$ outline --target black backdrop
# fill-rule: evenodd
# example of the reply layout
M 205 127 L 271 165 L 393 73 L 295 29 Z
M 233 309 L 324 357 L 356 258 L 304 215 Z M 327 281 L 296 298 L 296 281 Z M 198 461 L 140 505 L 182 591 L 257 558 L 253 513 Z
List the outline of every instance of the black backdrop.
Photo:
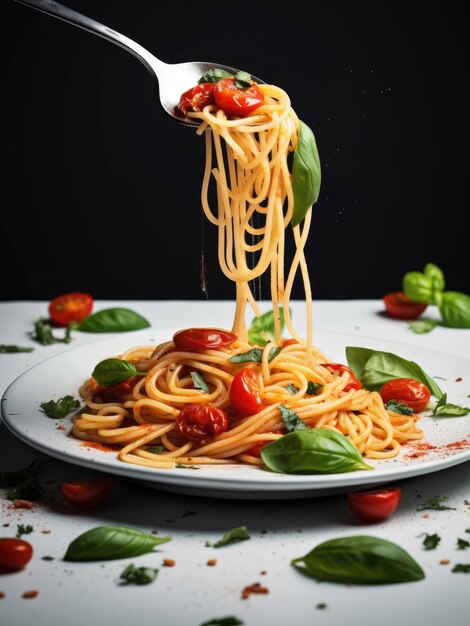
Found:
M 67 5 L 133 38 L 164 61 L 209 60 L 243 68 L 288 90 L 298 115 L 312 127 L 317 138 L 324 176 L 307 250 L 315 298 L 376 298 L 400 288 L 403 273 L 432 261 L 444 268 L 449 289 L 469 290 L 466 221 L 468 206 L 468 16 L 461 2 L 334 1 L 288 2 L 281 11 L 266 3 L 211 5 L 145 0 L 70 0 Z M 143 66 L 125 51 L 97 37 L 9 0 L 2 3 L 2 79 L 1 115 L 3 156 L 0 261 L 3 299 L 48 299 L 65 291 L 86 290 L 98 298 L 204 298 L 199 281 L 202 220 L 199 197 L 204 145 L 192 130 L 173 121 L 158 106 L 155 84 Z M 210 298 L 233 298 L 234 289 L 217 267 L 215 227 L 203 225 Z

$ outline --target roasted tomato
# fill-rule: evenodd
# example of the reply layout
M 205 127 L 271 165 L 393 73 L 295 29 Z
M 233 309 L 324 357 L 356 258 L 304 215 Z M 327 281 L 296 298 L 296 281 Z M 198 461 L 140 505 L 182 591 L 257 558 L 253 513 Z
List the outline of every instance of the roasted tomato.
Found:
M 211 405 L 197 404 L 190 404 L 183 408 L 177 418 L 177 425 L 182 435 L 188 439 L 193 440 L 198 440 L 212 438 L 224 433 L 228 430 L 228 417 L 224 410 Z
M 211 328 L 189 328 L 191 329 L 182 330 L 176 333 L 173 337 L 173 341 L 176 347 L 180 350 L 185 350 L 189 351 L 194 350 L 215 349 L 231 345 L 238 338 L 235 334 L 230 332 Z
M 203 83 L 195 86 L 182 94 L 178 107 L 185 115 L 189 111 L 202 111 L 204 107 L 215 102 L 214 97 L 214 90 L 215 84 L 211 83 Z
M 142 378 L 141 376 L 134 376 L 122 382 L 107 386 L 98 385 L 93 393 L 93 401 L 106 403 L 117 402 L 121 403 L 132 399 L 133 390 L 135 386 Z
M 396 509 L 400 501 L 400 497 L 401 493 L 399 488 L 383 488 L 379 489 L 359 492 L 352 492 L 347 494 L 348 503 L 351 510 L 360 520 L 368 523 L 381 521 L 389 517 Z
M 27 542 L 21 539 L 15 538 L 0 538 L 0 572 L 3 573 L 14 572 L 22 570 L 27 563 L 31 560 L 33 552 L 32 546 Z
M 72 322 L 79 322 L 91 313 L 93 306 L 93 298 L 90 294 L 77 292 L 73 292 L 59 296 L 51 300 L 48 307 L 49 316 L 52 322 L 59 326 L 66 326 Z
M 343 391 L 347 392 L 352 389 L 362 389 L 362 383 L 356 377 L 352 371 L 349 367 L 342 364 L 336 363 L 327 363 L 321 365 L 335 371 L 339 373 L 340 376 L 344 371 L 349 372 L 350 380 L 344 388 Z
M 383 301 L 385 306 L 386 312 L 389 316 L 394 318 L 410 320 L 418 318 L 428 306 L 425 304 L 415 302 L 409 298 L 404 292 L 394 292 L 388 294 L 383 297 Z
M 65 499 L 77 509 L 88 510 L 96 508 L 106 500 L 114 487 L 115 481 L 111 476 L 106 478 L 99 478 L 83 480 L 65 483 L 60 483 L 60 487 Z
M 247 115 L 264 103 L 264 94 L 255 82 L 251 86 L 245 89 L 241 89 L 236 86 L 234 78 L 226 78 L 216 83 L 214 91 L 214 96 L 216 104 L 226 113 L 242 117 Z
M 380 391 L 380 394 L 384 403 L 394 400 L 398 402 L 402 402 L 409 406 L 416 414 L 424 409 L 430 400 L 430 392 L 424 384 L 416 380 L 409 378 L 397 378 L 391 380 L 384 384 Z
M 235 411 L 243 415 L 252 415 L 258 412 L 262 405 L 259 386 L 258 377 L 256 373 L 253 369 L 246 367 L 238 372 L 232 381 L 229 394 L 230 402 Z

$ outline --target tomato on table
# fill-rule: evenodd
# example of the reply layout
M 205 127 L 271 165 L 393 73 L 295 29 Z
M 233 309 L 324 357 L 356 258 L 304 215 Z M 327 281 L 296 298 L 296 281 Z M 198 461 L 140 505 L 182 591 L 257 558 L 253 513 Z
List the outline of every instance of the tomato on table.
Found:
M 418 303 L 412 300 L 403 292 L 398 292 L 393 292 L 388 294 L 383 297 L 383 301 L 385 306 L 386 312 L 389 316 L 394 318 L 410 320 L 418 318 L 428 306 L 426 304 Z
M 140 376 L 134 376 L 124 381 L 108 386 L 98 385 L 93 392 L 93 401 L 106 403 L 115 402 L 124 402 L 131 399 L 134 387 L 143 378 Z
M 215 104 L 214 93 L 215 84 L 211 83 L 201 83 L 183 93 L 179 101 L 178 109 L 182 111 L 185 115 L 189 111 L 202 111 L 206 105 Z
M 86 510 L 95 509 L 107 499 L 114 487 L 115 481 L 111 476 L 106 478 L 94 478 L 64 483 L 60 483 L 60 487 L 65 499 L 77 509 Z
M 22 570 L 29 561 L 31 560 L 33 552 L 32 546 L 27 542 L 18 538 L 0 538 L 0 573 L 16 572 Z
M 210 328 L 191 328 L 179 331 L 173 336 L 173 341 L 176 347 L 181 350 L 194 350 L 215 349 L 228 346 L 237 340 L 237 336 L 233 333 L 226 331 Z
M 264 101 L 264 94 L 256 83 L 252 83 L 248 88 L 240 88 L 236 86 L 235 78 L 225 78 L 216 83 L 214 93 L 215 103 L 225 112 L 229 114 L 244 117 L 260 106 Z
M 72 322 L 79 322 L 91 313 L 93 306 L 93 298 L 90 294 L 78 292 L 72 292 L 57 297 L 51 300 L 48 307 L 49 316 L 52 322 L 59 326 L 66 326 Z
M 234 378 L 231 384 L 229 395 L 230 402 L 235 411 L 243 415 L 252 415 L 257 413 L 262 406 L 258 377 L 256 373 L 252 368 L 246 367 L 239 371 Z
M 182 435 L 188 439 L 193 440 L 201 440 L 215 437 L 227 431 L 228 429 L 228 416 L 224 410 L 211 405 L 197 404 L 189 404 L 183 408 L 177 418 L 177 425 Z
M 343 391 L 347 392 L 352 389 L 356 389 L 357 390 L 362 388 L 362 383 L 357 378 L 349 367 L 345 365 L 337 363 L 323 363 L 321 365 L 335 371 L 340 375 L 344 373 L 345 371 L 349 373 L 350 380 L 344 388 Z
M 421 382 L 410 378 L 397 378 L 391 380 L 384 384 L 380 391 L 380 396 L 385 404 L 394 399 L 398 402 L 402 402 L 409 406 L 416 414 L 424 409 L 430 400 L 430 393 L 426 386 Z
M 351 492 L 347 494 L 348 504 L 351 510 L 361 521 L 369 523 L 382 521 L 389 517 L 396 509 L 400 501 L 401 493 L 399 488 L 383 488 L 379 489 L 357 492 Z

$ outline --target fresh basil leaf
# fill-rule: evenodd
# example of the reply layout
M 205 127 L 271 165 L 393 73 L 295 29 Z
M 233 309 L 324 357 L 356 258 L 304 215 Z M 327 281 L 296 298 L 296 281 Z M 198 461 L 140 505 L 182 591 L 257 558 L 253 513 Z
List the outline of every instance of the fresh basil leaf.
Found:
M 198 84 L 207 83 L 216 83 L 225 78 L 230 78 L 234 76 L 233 74 L 225 70 L 218 68 L 211 68 L 205 72 L 202 77 L 198 80 Z
M 34 322 L 34 332 L 31 334 L 31 338 L 42 345 L 51 345 L 55 343 L 70 343 L 72 340 L 71 334 L 72 326 L 67 326 L 64 336 L 60 338 L 56 337 L 52 332 L 52 327 L 47 319 L 41 318 Z
M 374 468 L 366 464 L 356 447 L 352 444 L 348 438 L 341 434 L 330 430 L 318 428 L 310 429 L 296 430 L 287 434 L 273 442 L 264 446 L 261 450 L 261 457 L 266 466 L 275 472 L 291 474 L 327 474 L 353 471 L 363 469 L 370 470 Z
M 157 445 L 155 446 L 151 446 L 146 449 L 146 451 L 155 454 L 159 454 L 165 450 L 165 446 L 161 445 Z
M 34 530 L 33 526 L 29 525 L 18 524 L 17 526 L 17 530 L 16 537 L 19 538 L 23 535 L 31 534 Z
M 120 579 L 123 580 L 123 585 L 131 584 L 142 585 L 149 584 L 155 580 L 158 572 L 158 569 L 151 568 L 147 567 L 141 567 L 137 568 L 134 564 L 129 564 L 123 571 L 120 576 Z
M 150 323 L 143 317 L 139 314 L 126 308 L 112 308 L 99 311 L 90 315 L 72 327 L 82 332 L 95 333 L 122 332 L 132 331 L 150 327 Z
M 445 282 L 444 275 L 441 269 L 436 265 L 432 263 L 427 263 L 425 266 L 423 271 L 424 275 L 431 279 L 433 283 L 433 287 L 434 291 L 443 292 L 445 287 Z
M 146 376 L 147 373 L 138 371 L 134 363 L 123 359 L 113 358 L 108 358 L 97 364 L 92 373 L 92 376 L 98 384 L 105 386 L 109 386 L 120 383 L 133 377 L 138 375 L 142 376 Z
M 297 147 L 294 153 L 292 172 L 292 185 L 294 200 L 294 205 L 293 214 L 291 220 L 291 224 L 294 228 L 303 220 L 307 212 L 318 199 L 321 185 L 321 169 L 319 156 L 314 134 L 308 125 L 299 120 L 299 130 Z
M 443 395 L 436 404 L 433 410 L 433 415 L 440 417 L 458 417 L 466 415 L 470 412 L 470 407 L 465 407 L 449 403 L 447 403 L 447 393 L 444 393 Z
M 253 319 L 248 332 L 248 340 L 250 344 L 263 347 L 268 343 L 275 340 L 274 327 L 274 311 L 269 311 Z M 281 332 L 283 331 L 285 323 L 283 307 L 279 307 L 280 324 Z
M 416 334 L 425 334 L 430 332 L 437 326 L 437 322 L 433 320 L 425 319 L 421 319 L 415 320 L 408 321 L 408 325 L 411 330 Z
M 443 292 L 439 305 L 439 309 L 444 323 L 448 326 L 454 328 L 470 328 L 470 296 L 464 293 L 452 291 Z
M 263 351 L 261 348 L 256 347 L 244 353 L 241 353 L 228 358 L 228 362 L 237 363 L 252 362 L 261 363 L 262 359 Z M 282 351 L 282 347 L 278 346 L 270 349 L 268 358 L 268 362 L 270 362 Z
M 206 542 L 206 547 L 220 548 L 240 541 L 247 540 L 251 538 L 249 532 L 245 526 L 241 526 L 232 529 L 227 532 L 221 539 L 214 543 Z
M 410 378 L 422 382 L 428 389 L 433 396 L 440 398 L 443 394 L 436 382 L 416 363 L 402 358 L 392 353 L 357 347 L 346 347 L 346 353 L 348 364 L 357 378 L 362 382 L 363 386 L 372 391 L 379 391 L 382 386 L 387 382 L 395 378 Z
M 80 400 L 74 399 L 72 395 L 67 395 L 56 401 L 52 400 L 40 404 L 40 409 L 49 417 L 55 419 L 61 419 L 65 417 L 74 409 L 80 408 Z
M 303 421 L 292 409 L 288 408 L 281 404 L 278 407 L 279 410 L 284 423 L 288 431 L 303 430 L 308 429 L 307 425 Z
M 190 373 L 193 380 L 194 387 L 195 389 L 199 389 L 206 393 L 209 393 L 209 388 L 201 372 L 194 371 Z
M 172 537 L 157 537 L 132 528 L 119 526 L 100 526 L 85 532 L 71 542 L 64 557 L 64 561 L 90 561 L 107 560 L 132 557 L 141 555 L 151 551 L 156 546 L 170 541 Z
M 430 304 L 435 304 L 435 295 L 432 278 L 425 276 L 422 272 L 416 271 L 405 273 L 403 280 L 403 290 L 408 297 L 415 302 Z
M 392 412 L 405 415 L 413 415 L 414 413 L 413 409 L 406 404 L 407 403 L 402 402 L 392 399 L 384 405 L 386 410 L 392 411 Z
M 23 347 L 15 345 L 0 344 L 0 353 L 27 353 L 31 352 L 35 349 L 31 347 Z
M 451 571 L 453 572 L 451 573 L 466 573 L 466 574 L 470 573 L 470 563 L 468 564 L 456 564 Z
M 233 616 L 228 616 L 221 618 L 214 618 L 201 624 L 200 626 L 243 626 L 244 622 Z
M 436 549 L 441 540 L 440 536 L 436 534 L 431 535 L 427 533 L 425 533 L 425 537 L 422 542 L 425 549 L 425 550 L 429 550 Z
M 423 505 L 417 508 L 417 511 L 428 510 L 455 510 L 455 508 L 449 507 L 442 504 L 444 502 L 449 501 L 447 496 L 440 497 L 442 496 L 433 496 L 424 502 Z
M 235 76 L 235 86 L 239 89 L 245 90 L 252 86 L 252 79 L 250 74 L 246 72 L 242 71 L 239 71 Z
M 464 550 L 470 547 L 470 542 L 464 539 L 458 538 L 457 541 L 457 549 L 462 550 Z
M 413 558 L 401 547 L 389 541 L 371 536 L 353 536 L 334 539 L 321 543 L 305 556 L 292 560 L 291 564 L 307 575 L 319 580 L 345 583 L 350 584 L 390 584 L 417 581 L 426 578 L 423 570 Z M 300 567 L 297 563 L 304 563 Z

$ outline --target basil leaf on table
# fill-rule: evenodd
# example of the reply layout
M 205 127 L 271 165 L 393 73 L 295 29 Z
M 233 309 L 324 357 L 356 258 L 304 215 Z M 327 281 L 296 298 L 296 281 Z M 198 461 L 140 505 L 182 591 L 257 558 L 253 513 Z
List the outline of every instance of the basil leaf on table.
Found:
M 412 320 L 408 321 L 408 325 L 411 330 L 416 334 L 425 334 L 430 332 L 437 326 L 437 322 L 433 320 L 423 319 L 418 320 Z
M 113 526 L 100 526 L 85 532 L 71 542 L 64 557 L 64 561 L 90 561 L 107 560 L 132 557 L 141 555 L 151 551 L 156 546 L 170 541 L 172 537 L 157 537 L 129 527 Z
M 28 353 L 34 351 L 34 348 L 30 347 L 23 347 L 15 345 L 0 344 L 0 353 L 4 354 L 9 353 Z
M 275 340 L 274 327 L 275 329 L 274 320 L 274 311 L 269 311 L 259 316 L 254 318 L 251 323 L 248 333 L 248 340 L 250 344 L 263 347 L 268 343 Z M 279 307 L 280 322 L 281 334 L 285 324 L 283 307 Z
M 430 550 L 436 549 L 441 540 L 440 536 L 436 534 L 431 535 L 425 532 L 425 536 L 422 543 L 425 550 L 429 551 Z
M 294 153 L 292 172 L 292 185 L 294 201 L 294 206 L 291 224 L 295 228 L 304 218 L 307 212 L 318 199 L 321 185 L 321 169 L 319 156 L 314 134 L 308 125 L 299 120 L 299 130 L 297 147 Z
M 198 84 L 207 83 L 216 83 L 225 78 L 232 78 L 234 75 L 225 70 L 218 68 L 211 68 L 205 72 L 202 77 L 198 80 Z
M 370 470 L 375 469 L 366 463 L 357 449 L 348 438 L 339 433 L 325 429 L 318 428 L 308 429 L 296 430 L 287 434 L 262 448 L 261 453 L 262 460 L 268 468 L 278 473 L 297 474 L 325 474 L 346 472 L 364 469 Z
M 303 557 L 292 560 L 291 564 L 307 575 L 319 580 L 345 583 L 350 584 L 389 584 L 418 581 L 425 578 L 425 574 L 417 562 L 401 547 L 389 541 L 371 536 L 351 536 L 327 541 L 320 544 Z
M 240 353 L 228 358 L 228 361 L 235 363 L 253 362 L 258 363 L 262 362 L 263 349 L 256 347 L 244 353 Z M 271 348 L 269 353 L 268 362 L 270 362 L 282 351 L 282 347 L 279 346 Z
M 443 292 L 439 305 L 439 310 L 443 320 L 446 325 L 453 328 L 470 328 L 470 296 L 464 293 L 452 291 Z
M 92 376 L 97 383 L 103 386 L 110 386 L 124 381 L 135 376 L 146 376 L 147 373 L 138 371 L 134 363 L 118 358 L 108 358 L 97 364 L 92 373 Z
M 470 412 L 470 407 L 464 407 L 449 403 L 447 403 L 447 393 L 444 393 L 443 395 L 436 404 L 433 410 L 433 415 L 440 417 L 460 417 L 466 415 Z
M 303 421 L 292 409 L 288 408 L 281 404 L 278 407 L 279 410 L 284 423 L 287 430 L 291 432 L 297 430 L 304 430 L 309 428 Z
M 70 343 L 72 339 L 71 335 L 72 325 L 67 326 L 63 337 L 57 337 L 53 334 L 51 325 L 47 319 L 43 318 L 40 318 L 34 322 L 34 331 L 31 335 L 31 338 L 42 345 L 51 345 L 55 343 Z
M 120 578 L 123 582 L 122 585 L 132 584 L 141 585 L 149 584 L 155 580 L 158 572 L 158 569 L 151 568 L 147 567 L 141 567 L 137 568 L 134 564 L 129 564 L 123 571 L 120 576 Z
M 40 409 L 49 417 L 55 419 L 61 419 L 65 417 L 74 409 L 80 408 L 80 400 L 74 398 L 70 395 L 67 395 L 56 401 L 52 400 L 40 404 Z
M 439 399 L 444 394 L 435 381 L 428 375 L 422 369 L 418 364 L 388 352 L 377 351 L 370 349 L 359 347 L 346 347 L 346 353 L 348 364 L 357 378 L 361 381 L 364 387 L 371 391 L 379 391 L 386 382 L 395 378 L 410 378 L 420 381 L 425 385 L 432 395 Z
M 206 547 L 210 547 L 217 548 L 232 544 L 240 541 L 247 540 L 251 538 L 247 529 L 244 525 L 230 530 L 219 540 L 213 543 L 209 542 L 206 542 Z
M 85 318 L 80 322 L 72 324 L 72 328 L 83 332 L 94 333 L 123 332 L 143 329 L 150 327 L 150 323 L 143 317 L 139 314 L 127 308 L 112 308 L 99 311 Z

